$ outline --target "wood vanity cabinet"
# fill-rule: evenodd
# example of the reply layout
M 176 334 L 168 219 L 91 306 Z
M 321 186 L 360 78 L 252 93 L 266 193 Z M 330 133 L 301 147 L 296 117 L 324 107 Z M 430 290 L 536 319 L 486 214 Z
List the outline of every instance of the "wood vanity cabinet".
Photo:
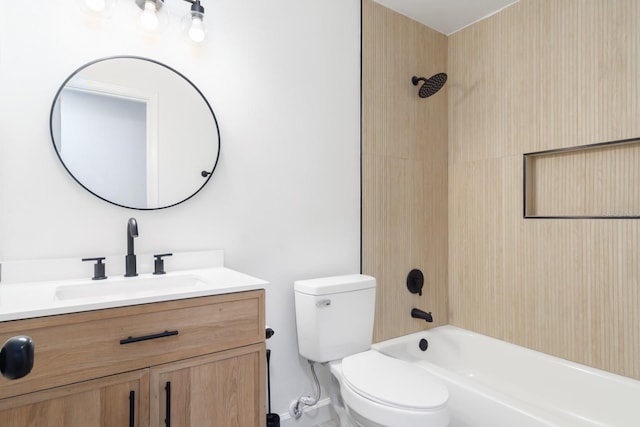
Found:
M 24 378 L 12 381 L 0 379 L 0 426 L 69 427 L 105 426 L 168 427 L 265 427 L 266 369 L 264 310 L 264 290 L 252 291 L 13 321 L 0 322 L 0 343 L 14 335 L 30 335 L 35 343 L 35 361 L 33 371 Z

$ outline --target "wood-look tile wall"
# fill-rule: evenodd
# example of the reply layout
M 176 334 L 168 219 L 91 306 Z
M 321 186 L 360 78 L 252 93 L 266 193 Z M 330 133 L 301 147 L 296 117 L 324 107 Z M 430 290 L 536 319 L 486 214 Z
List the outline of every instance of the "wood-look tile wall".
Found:
M 446 70 L 447 40 L 445 36 L 368 0 L 362 0 L 363 26 L 362 100 L 363 118 L 362 132 L 363 202 L 363 273 L 375 276 L 378 282 L 374 340 L 378 341 L 425 329 L 428 325 L 423 321 L 410 318 L 411 307 L 433 312 L 434 325 L 447 324 L 447 87 L 428 99 L 418 98 L 418 87 L 412 86 L 411 77 L 415 75 L 427 77 Z M 410 294 L 406 287 L 406 276 L 412 268 L 420 268 L 425 276 L 424 296 Z
M 503 11 L 448 37 L 449 183 L 449 319 L 452 324 L 595 367 L 640 379 L 640 220 L 568 220 L 524 219 L 522 209 L 522 153 L 640 137 L 640 3 L 636 0 L 523 0 Z

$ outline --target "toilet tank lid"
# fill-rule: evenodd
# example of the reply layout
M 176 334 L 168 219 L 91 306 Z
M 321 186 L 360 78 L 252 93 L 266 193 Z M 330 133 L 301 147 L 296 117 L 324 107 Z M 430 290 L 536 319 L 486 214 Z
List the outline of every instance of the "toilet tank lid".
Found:
M 376 284 L 376 279 L 370 276 L 361 274 L 346 275 L 295 281 L 293 291 L 311 295 L 323 295 L 356 291 L 366 289 L 375 288 Z

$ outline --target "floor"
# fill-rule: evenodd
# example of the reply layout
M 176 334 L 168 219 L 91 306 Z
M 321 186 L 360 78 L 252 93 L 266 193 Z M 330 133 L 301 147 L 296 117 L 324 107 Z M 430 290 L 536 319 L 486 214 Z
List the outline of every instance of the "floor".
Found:
M 340 427 L 338 422 L 336 421 L 330 421 L 314 426 L 317 427 Z

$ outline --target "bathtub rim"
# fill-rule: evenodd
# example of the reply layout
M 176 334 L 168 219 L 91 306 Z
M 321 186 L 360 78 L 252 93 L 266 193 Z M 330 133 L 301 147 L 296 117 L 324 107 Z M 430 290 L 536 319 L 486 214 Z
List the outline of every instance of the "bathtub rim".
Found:
M 465 373 L 463 363 L 462 370 L 456 369 L 456 364 L 446 367 L 425 358 L 421 358 L 418 349 L 418 341 L 422 338 L 437 340 L 433 335 L 439 335 L 447 341 L 455 341 L 458 336 L 462 339 L 481 340 L 489 346 L 495 345 L 498 350 L 520 354 L 526 353 L 526 357 L 542 360 L 548 363 L 555 364 L 561 369 L 567 369 L 583 375 L 591 376 L 595 381 L 605 381 L 610 383 L 612 387 L 620 387 L 630 389 L 634 396 L 640 391 L 640 381 L 614 373 L 595 368 L 511 343 L 452 325 L 444 325 L 372 344 L 372 349 L 392 357 L 403 359 L 402 355 L 406 355 L 406 360 L 428 370 L 446 382 L 463 389 L 478 393 L 484 398 L 503 405 L 512 411 L 518 412 L 539 422 L 536 426 L 563 427 L 573 426 L 575 427 L 588 425 L 594 427 L 614 426 L 598 416 L 585 418 L 581 411 L 577 412 L 561 406 L 547 405 L 525 399 L 517 394 L 512 395 L 499 388 L 495 389 L 481 381 L 477 381 Z M 453 392 L 450 389 L 450 403 L 454 403 Z M 415 345 L 415 351 L 411 350 L 411 345 Z
M 386 355 L 382 349 L 389 346 L 422 338 L 428 338 L 423 334 L 436 333 L 443 331 L 461 335 L 466 335 L 472 337 L 480 337 L 509 347 L 518 352 L 527 351 L 533 352 L 538 357 L 548 357 L 553 361 L 573 369 L 586 372 L 599 377 L 605 377 L 627 385 L 640 388 L 640 380 L 580 363 L 537 350 L 486 335 L 459 327 L 451 324 L 447 324 L 397 337 L 371 344 L 371 348 Z

